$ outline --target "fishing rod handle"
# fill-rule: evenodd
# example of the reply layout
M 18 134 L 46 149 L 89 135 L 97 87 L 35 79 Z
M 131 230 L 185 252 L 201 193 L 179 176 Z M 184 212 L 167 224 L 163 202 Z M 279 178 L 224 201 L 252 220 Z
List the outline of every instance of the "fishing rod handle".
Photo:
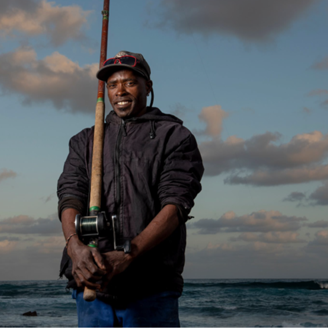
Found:
M 96 298 L 96 291 L 85 286 L 83 295 L 83 299 L 86 301 L 91 302 L 95 300 Z
M 90 194 L 90 211 L 94 210 L 99 211 L 101 206 L 101 200 L 102 178 L 103 147 L 104 129 L 104 116 L 105 106 L 104 101 L 98 100 L 96 107 L 95 119 L 94 140 L 93 148 L 92 165 L 91 181 Z

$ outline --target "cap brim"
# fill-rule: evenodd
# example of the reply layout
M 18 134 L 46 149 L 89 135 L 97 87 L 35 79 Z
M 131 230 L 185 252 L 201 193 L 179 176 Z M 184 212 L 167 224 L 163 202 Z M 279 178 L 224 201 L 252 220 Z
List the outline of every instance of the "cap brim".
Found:
M 114 64 L 112 65 L 108 65 L 103 67 L 97 72 L 96 77 L 100 80 L 107 82 L 107 81 L 110 76 L 111 75 L 116 72 L 123 69 L 128 69 L 133 71 L 137 73 L 143 77 L 147 79 L 149 79 L 149 77 L 141 70 L 140 70 L 136 67 L 132 67 L 129 65 L 122 64 L 116 65 L 118 64 Z

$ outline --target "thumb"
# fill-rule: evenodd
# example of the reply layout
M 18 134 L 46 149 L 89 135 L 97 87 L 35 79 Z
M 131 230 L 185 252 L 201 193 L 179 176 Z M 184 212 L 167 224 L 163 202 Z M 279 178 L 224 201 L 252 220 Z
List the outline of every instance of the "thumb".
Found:
M 99 252 L 98 250 L 94 249 L 92 252 L 93 257 L 95 262 L 100 269 L 106 271 L 106 269 L 103 257 L 102 256 Z

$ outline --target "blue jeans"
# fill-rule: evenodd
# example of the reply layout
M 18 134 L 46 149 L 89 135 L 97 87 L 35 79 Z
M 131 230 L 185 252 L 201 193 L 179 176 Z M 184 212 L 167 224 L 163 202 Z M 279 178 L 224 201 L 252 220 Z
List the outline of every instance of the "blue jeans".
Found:
M 130 303 L 125 308 L 116 308 L 97 299 L 92 302 L 88 302 L 84 301 L 82 292 L 78 292 L 74 289 L 72 297 L 76 299 L 78 318 L 78 326 L 81 327 L 180 327 L 178 312 L 178 299 L 181 293 L 169 291 L 158 293 L 153 295 Z

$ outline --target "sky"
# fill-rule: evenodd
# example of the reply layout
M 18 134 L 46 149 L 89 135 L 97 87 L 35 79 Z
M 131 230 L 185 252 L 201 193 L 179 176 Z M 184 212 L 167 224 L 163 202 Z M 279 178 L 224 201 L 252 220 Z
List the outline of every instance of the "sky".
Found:
M 328 2 L 324 0 L 138 0 L 110 0 L 108 58 L 123 50 L 142 53 L 151 67 L 155 98 L 154 105 L 164 112 L 178 116 L 196 137 L 204 161 L 205 173 L 202 182 L 203 191 L 197 196 L 191 215 L 195 217 L 187 223 L 188 235 L 184 278 L 282 278 L 323 279 L 328 277 L 328 124 L 328 46 L 326 39 L 328 32 Z M 82 129 L 93 126 L 98 84 L 95 76 L 99 66 L 102 1 L 70 0 L 1 0 L 0 5 L 0 148 L 1 152 L 0 171 L 0 280 L 58 279 L 60 258 L 65 243 L 57 213 L 57 181 L 68 153 L 68 140 Z M 107 100 L 106 113 L 112 110 Z

